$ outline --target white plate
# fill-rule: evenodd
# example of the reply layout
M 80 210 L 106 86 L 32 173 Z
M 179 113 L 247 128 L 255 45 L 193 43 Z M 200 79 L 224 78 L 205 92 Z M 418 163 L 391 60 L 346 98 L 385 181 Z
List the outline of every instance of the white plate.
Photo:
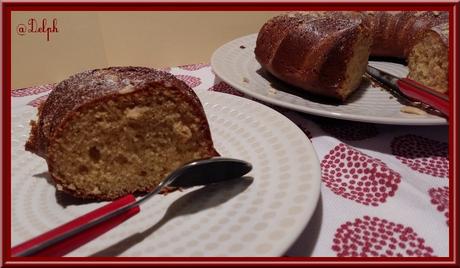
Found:
M 414 115 L 400 112 L 402 105 L 387 92 L 378 87 L 373 87 L 368 83 L 362 83 L 361 87 L 346 103 L 339 105 L 327 104 L 305 96 L 301 97 L 294 94 L 296 90 L 264 72 L 261 72 L 261 67 L 255 58 L 254 51 L 257 34 L 253 34 L 236 39 L 225 44 L 216 50 L 211 59 L 211 65 L 216 75 L 235 88 L 248 95 L 266 102 L 302 112 L 327 117 L 357 121 L 387 124 L 416 125 L 443 125 L 448 123 L 444 118 L 432 115 Z M 387 62 L 370 62 L 371 65 L 398 76 L 406 76 L 408 71 L 404 65 Z
M 316 206 L 320 189 L 320 165 L 312 145 L 301 130 L 284 116 L 265 106 L 250 100 L 222 93 L 202 92 L 199 96 L 204 106 L 217 150 L 224 156 L 239 158 L 251 162 L 254 168 L 249 175 L 253 180 L 229 182 L 207 187 L 196 187 L 164 196 L 156 196 L 141 206 L 141 212 L 97 239 L 70 253 L 69 256 L 90 256 L 113 245 L 119 250 L 136 241 L 120 253 L 115 250 L 108 253 L 123 256 L 280 256 L 286 251 L 306 226 Z M 57 201 L 55 188 L 45 179 L 47 170 L 45 161 L 23 149 L 29 130 L 28 121 L 35 117 L 36 109 L 13 102 L 12 129 L 12 240 L 13 246 L 96 208 L 106 203 L 77 203 L 68 199 L 66 208 Z

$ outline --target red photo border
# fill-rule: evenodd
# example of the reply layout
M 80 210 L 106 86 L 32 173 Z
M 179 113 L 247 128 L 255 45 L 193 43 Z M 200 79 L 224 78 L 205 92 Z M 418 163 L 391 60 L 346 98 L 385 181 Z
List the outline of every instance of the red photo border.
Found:
M 106 266 L 133 265 L 145 266 L 154 264 L 171 265 L 258 265 L 269 266 L 282 264 L 287 265 L 328 265 L 333 264 L 356 265 L 437 265 L 458 265 L 457 252 L 458 233 L 457 226 L 458 207 L 455 203 L 459 191 L 455 178 L 458 178 L 457 162 L 458 156 L 458 113 L 457 105 L 459 98 L 457 83 L 459 75 L 458 68 L 459 58 L 457 52 L 459 38 L 457 30 L 459 23 L 458 15 L 460 10 L 458 1 L 412 3 L 414 2 L 348 2 L 312 2 L 308 3 L 288 2 L 265 3 L 253 2 L 207 2 L 133 3 L 101 3 L 69 2 L 65 3 L 13 2 L 2 3 L 3 53 L 2 130 L 2 235 L 3 239 L 1 266 L 17 266 L 30 265 L 46 267 L 60 265 L 79 266 L 96 264 Z M 451 219 L 449 223 L 449 257 L 375 258 L 351 257 L 344 258 L 332 257 L 254 257 L 249 258 L 237 257 L 188 257 L 184 258 L 164 257 L 145 257 L 85 258 L 73 257 L 59 258 L 37 257 L 11 257 L 11 115 L 11 36 L 12 32 L 11 15 L 13 11 L 223 11 L 277 11 L 300 10 L 442 10 L 449 11 L 450 35 L 449 76 L 450 81 L 449 88 L 451 104 L 449 126 L 449 210 Z

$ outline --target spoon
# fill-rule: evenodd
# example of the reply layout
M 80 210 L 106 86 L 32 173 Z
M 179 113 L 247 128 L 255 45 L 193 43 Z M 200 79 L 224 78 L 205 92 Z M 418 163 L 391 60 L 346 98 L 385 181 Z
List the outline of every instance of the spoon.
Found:
M 143 203 L 160 192 L 163 188 L 168 186 L 177 187 L 187 187 L 210 184 L 232 179 L 240 178 L 252 170 L 252 165 L 248 162 L 236 159 L 220 157 L 214 157 L 203 159 L 190 162 L 180 167 L 168 175 L 154 190 L 137 200 L 131 195 L 116 200 L 103 207 L 98 209 L 50 231 L 25 242 L 12 248 L 12 256 L 17 257 L 32 256 L 36 255 L 51 247 L 55 248 L 62 255 L 95 238 L 94 233 L 89 240 L 87 236 L 83 243 L 74 237 L 79 234 L 86 236 L 83 232 L 99 225 L 106 224 L 108 220 L 113 219 L 120 223 L 131 215 L 136 214 L 139 210 L 139 205 Z M 72 239 L 80 242 L 78 245 L 66 242 L 66 240 Z M 66 243 L 68 248 L 63 247 L 60 243 Z M 96 236 L 101 235 L 100 231 Z

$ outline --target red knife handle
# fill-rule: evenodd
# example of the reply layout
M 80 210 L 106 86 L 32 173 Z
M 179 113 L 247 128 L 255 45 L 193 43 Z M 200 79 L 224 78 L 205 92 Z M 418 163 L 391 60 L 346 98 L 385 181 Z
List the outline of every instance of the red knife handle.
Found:
M 31 256 L 38 256 L 57 257 L 62 256 L 83 245 L 99 236 L 123 222 L 140 211 L 139 206 L 135 206 L 125 212 L 86 230 L 76 235 L 70 237 L 56 244 L 50 246 Z M 127 195 L 108 204 L 75 219 L 47 232 L 16 246 L 11 249 L 11 256 L 17 256 L 35 246 L 71 230 L 90 221 L 100 217 L 128 204 L 134 203 L 136 200 L 133 195 Z
M 447 96 L 445 98 L 441 97 L 442 93 L 434 92 L 434 90 L 427 87 L 410 79 L 402 78 L 397 81 L 397 84 L 400 90 L 407 96 L 411 98 L 425 103 L 438 110 L 448 117 L 449 115 L 449 102 Z

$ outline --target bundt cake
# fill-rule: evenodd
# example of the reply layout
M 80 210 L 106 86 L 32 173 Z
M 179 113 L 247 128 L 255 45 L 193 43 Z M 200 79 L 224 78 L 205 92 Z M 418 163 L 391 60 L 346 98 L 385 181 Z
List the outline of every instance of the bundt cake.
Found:
M 344 11 L 322 12 L 313 12 L 293 12 L 274 17 L 265 23 L 259 32 L 256 43 L 255 54 L 257 60 L 263 68 L 276 77 L 290 84 L 315 94 L 332 97 L 344 100 L 358 87 L 365 71 L 369 56 L 387 56 L 408 59 L 410 72 L 409 77 L 415 80 L 432 87 L 443 93 L 447 92 L 447 59 L 448 43 L 446 39 L 448 28 L 448 12 L 393 11 L 363 12 Z M 436 78 L 426 73 L 427 68 L 436 70 Z M 439 28 L 442 24 L 446 28 Z
M 169 173 L 185 162 L 219 155 L 213 146 L 209 127 L 201 103 L 190 87 L 170 74 L 152 69 L 140 67 L 114 67 L 88 71 L 77 74 L 59 83 L 39 109 L 37 121 L 32 121 L 30 136 L 25 149 L 46 159 L 50 175 L 57 189 L 85 199 L 112 200 L 129 193 L 144 192 L 151 190 Z

